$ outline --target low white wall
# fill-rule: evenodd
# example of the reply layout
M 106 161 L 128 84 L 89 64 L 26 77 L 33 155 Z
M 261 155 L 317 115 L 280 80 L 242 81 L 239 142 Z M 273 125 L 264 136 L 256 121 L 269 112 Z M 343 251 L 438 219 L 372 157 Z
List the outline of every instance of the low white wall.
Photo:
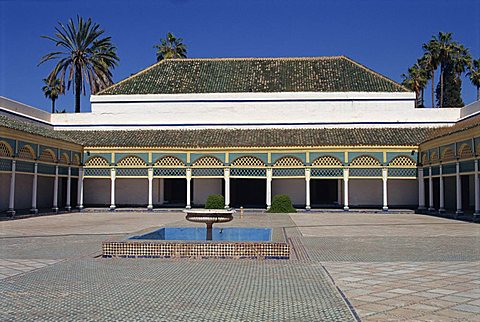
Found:
M 9 203 L 10 175 L 11 174 L 5 173 L 0 173 L 0 212 L 2 212 L 8 210 Z
M 136 179 L 130 178 L 126 179 L 121 179 L 117 178 L 116 181 L 115 194 L 116 192 L 115 202 L 117 206 L 126 205 L 147 206 L 148 202 L 148 179 Z
M 401 180 L 388 180 L 388 207 L 403 206 L 407 206 L 418 207 L 418 180 Z
M 306 200 L 305 201 L 306 189 L 306 183 L 304 179 L 272 179 L 272 197 L 278 194 L 284 194 L 289 196 L 293 204 L 300 205 L 304 205 Z
M 84 204 L 88 206 L 89 205 L 110 205 L 110 179 L 104 179 L 84 178 Z
M 28 105 L 24 104 L 2 96 L 0 96 L 0 111 L 3 110 L 16 114 L 20 116 L 24 116 L 40 121 L 47 122 L 51 122 L 51 113 L 44 111 Z
M 381 208 L 383 203 L 382 179 L 349 179 L 349 204 L 352 206 L 373 206 Z
M 20 174 L 16 173 L 15 196 L 15 210 L 26 209 L 30 209 L 31 207 L 32 191 L 33 175 Z
M 54 178 L 50 177 L 38 176 L 38 178 L 37 185 L 38 183 L 37 192 L 37 208 L 41 209 L 44 208 L 52 208 L 53 204 L 53 196 L 54 182 Z
M 211 179 L 193 179 L 193 203 L 195 204 L 204 205 L 209 195 L 216 194 L 223 195 L 222 186 L 222 179 L 217 178 Z

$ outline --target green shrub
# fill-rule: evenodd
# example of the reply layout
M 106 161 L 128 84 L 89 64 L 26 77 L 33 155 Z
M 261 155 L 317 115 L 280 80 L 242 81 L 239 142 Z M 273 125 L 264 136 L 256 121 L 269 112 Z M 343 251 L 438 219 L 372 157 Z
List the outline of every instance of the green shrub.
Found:
M 224 197 L 221 195 L 209 195 L 205 204 L 205 208 L 208 209 L 224 209 L 225 203 Z
M 273 198 L 271 207 L 268 211 L 268 212 L 273 213 L 295 213 L 296 209 L 292 206 L 291 198 L 287 195 L 275 195 Z

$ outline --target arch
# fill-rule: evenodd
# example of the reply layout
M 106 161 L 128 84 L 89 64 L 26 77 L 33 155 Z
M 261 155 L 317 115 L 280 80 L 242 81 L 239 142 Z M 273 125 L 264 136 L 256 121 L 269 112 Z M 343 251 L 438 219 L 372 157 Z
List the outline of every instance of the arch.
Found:
M 327 166 L 334 167 L 338 166 L 340 167 L 344 164 L 342 164 L 341 160 L 336 157 L 329 155 L 324 155 L 326 156 L 321 156 L 317 158 L 312 162 L 312 166 Z
M 243 156 L 235 159 L 231 164 L 232 166 L 243 167 L 264 167 L 265 163 L 260 159 L 256 157 L 252 156 Z
M 438 155 L 436 151 L 433 151 L 430 155 L 430 162 L 433 162 L 438 161 Z
M 428 160 L 428 156 L 425 152 L 422 157 L 422 163 L 423 165 L 428 164 L 429 158 Z
M 169 167 L 178 167 L 185 166 L 184 162 L 178 158 L 173 156 L 163 156 L 155 161 L 154 166 Z
M 454 149 L 449 148 L 445 148 L 442 153 L 441 158 L 443 160 L 454 160 L 455 158 L 455 154 L 453 150 Z
M 371 156 L 367 155 L 359 155 L 361 156 L 356 157 L 350 162 L 350 166 L 381 166 L 381 162 L 377 159 Z
M 279 159 L 274 163 L 274 167 L 303 167 L 304 165 L 302 161 L 298 158 L 293 156 L 284 156 Z
M 24 145 L 18 152 L 18 157 L 19 159 L 30 160 L 35 160 L 35 153 L 33 149 L 30 145 Z
M 52 163 L 56 162 L 57 159 L 54 152 L 50 149 L 44 149 L 39 158 L 40 161 L 48 162 Z
M 223 167 L 223 162 L 217 158 L 212 156 L 205 156 L 199 158 L 192 163 L 192 166 L 207 166 Z
M 62 153 L 60 157 L 59 163 L 64 164 L 69 164 L 69 158 L 67 153 Z
M 459 149 L 459 154 L 460 158 L 464 159 L 469 158 L 475 157 L 474 156 L 471 146 L 468 144 L 465 143 L 461 145 Z
M 0 156 L 3 157 L 12 157 L 13 155 L 13 150 L 10 145 L 6 142 L 4 141 L 0 141 Z
M 137 156 L 133 155 L 129 155 L 121 159 L 117 162 L 117 166 L 131 167 L 132 166 L 145 166 L 147 165 L 144 160 Z
M 92 156 L 85 162 L 85 166 L 90 167 L 108 167 L 109 165 L 109 164 L 108 160 L 100 156 Z
M 78 154 L 76 154 L 73 156 L 72 163 L 72 164 L 76 165 L 80 165 L 81 161 L 80 163 L 80 158 Z
M 389 166 L 416 166 L 416 164 L 415 160 L 408 156 L 404 155 L 399 155 L 401 156 L 397 156 L 390 161 Z

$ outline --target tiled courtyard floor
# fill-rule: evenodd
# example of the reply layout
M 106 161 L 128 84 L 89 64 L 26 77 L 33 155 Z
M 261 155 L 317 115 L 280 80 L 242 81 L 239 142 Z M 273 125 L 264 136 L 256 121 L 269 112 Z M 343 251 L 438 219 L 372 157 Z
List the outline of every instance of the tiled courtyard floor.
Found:
M 0 321 L 23 320 L 199 320 L 214 321 L 277 320 L 300 321 L 306 320 L 345 321 L 360 319 L 364 321 L 478 321 L 480 316 L 480 225 L 412 214 L 317 213 L 285 215 L 247 214 L 224 226 L 283 227 L 292 247 L 292 259 L 287 261 L 119 259 L 94 258 L 99 254 L 101 241 L 149 228 L 164 226 L 192 226 L 183 220 L 183 214 L 171 212 L 148 213 L 144 212 L 114 213 L 105 212 L 57 215 L 0 222 Z

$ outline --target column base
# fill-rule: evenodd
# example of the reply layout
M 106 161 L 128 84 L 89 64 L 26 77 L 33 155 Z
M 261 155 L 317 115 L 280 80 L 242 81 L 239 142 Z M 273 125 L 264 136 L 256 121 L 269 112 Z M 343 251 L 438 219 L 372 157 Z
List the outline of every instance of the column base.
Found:
M 311 206 L 307 206 L 305 207 L 306 211 L 310 211 L 311 210 Z
M 82 211 L 84 208 L 84 206 L 82 205 L 78 206 L 77 205 L 77 209 L 80 211 Z
M 434 212 L 435 210 L 435 208 L 429 207 L 428 210 L 430 212 Z
M 441 214 L 447 213 L 445 212 L 447 211 L 443 208 L 441 208 L 437 211 Z
M 384 212 L 388 212 L 389 208 L 388 207 L 384 207 L 382 209 Z
M 454 218 L 458 218 L 457 217 L 464 214 L 462 210 L 457 210 L 455 213 Z
M 71 211 L 72 207 L 70 206 L 66 206 L 65 209 L 67 211 Z
M 115 211 L 116 207 L 115 205 L 111 205 L 109 208 L 110 211 Z
M 57 207 L 53 207 L 52 210 L 54 212 L 58 212 L 59 210 L 59 208 Z
M 16 212 L 14 209 L 9 209 L 7 212 L 8 215 L 13 218 L 15 216 Z
M 225 205 L 224 208 L 225 209 L 230 209 L 230 206 L 229 205 Z
M 189 205 L 188 205 L 184 208 L 189 209 L 193 208 Z
M 147 208 L 148 211 L 153 211 L 153 205 L 148 205 Z
M 349 207 L 348 206 L 344 206 L 343 209 L 345 211 L 349 211 Z
M 38 214 L 38 209 L 34 208 L 31 208 L 30 210 L 30 214 Z

